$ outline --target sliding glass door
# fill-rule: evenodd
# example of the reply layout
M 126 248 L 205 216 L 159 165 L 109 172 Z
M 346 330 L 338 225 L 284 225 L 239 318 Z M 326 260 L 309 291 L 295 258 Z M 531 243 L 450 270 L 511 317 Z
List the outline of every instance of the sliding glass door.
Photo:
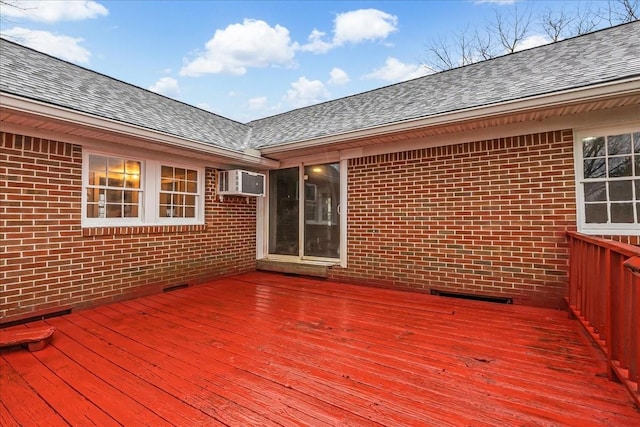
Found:
M 304 166 L 304 182 L 305 190 L 304 213 L 304 256 L 310 257 L 339 258 L 340 228 L 339 216 L 340 204 L 340 178 L 339 163 Z
M 308 165 L 286 169 L 271 171 L 269 186 L 269 253 L 276 255 L 290 255 L 302 258 L 326 258 L 335 259 L 340 257 L 340 163 Z

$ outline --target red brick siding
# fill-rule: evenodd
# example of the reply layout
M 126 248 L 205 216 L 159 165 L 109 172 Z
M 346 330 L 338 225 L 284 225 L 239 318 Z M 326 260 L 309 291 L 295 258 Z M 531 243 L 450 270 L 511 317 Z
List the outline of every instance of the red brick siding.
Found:
M 195 284 L 219 276 L 248 271 L 255 268 L 255 224 L 256 207 L 254 199 L 228 197 L 222 202 L 215 198 L 215 169 L 206 169 L 205 226 L 96 228 L 82 230 L 81 225 L 81 170 L 82 152 L 80 146 L 4 133 L 0 133 L 1 138 L 0 169 L 0 221 L 3 253 L 0 268 L 0 323 L 63 308 L 83 307 L 158 291 L 167 286 L 186 283 Z
M 452 292 L 513 297 L 517 303 L 559 307 L 566 292 L 568 265 L 568 247 L 564 231 L 575 228 L 575 200 L 572 131 L 561 131 L 424 149 L 349 160 L 348 199 L 348 268 L 332 268 L 331 277 L 336 279 L 424 291 L 435 289 Z

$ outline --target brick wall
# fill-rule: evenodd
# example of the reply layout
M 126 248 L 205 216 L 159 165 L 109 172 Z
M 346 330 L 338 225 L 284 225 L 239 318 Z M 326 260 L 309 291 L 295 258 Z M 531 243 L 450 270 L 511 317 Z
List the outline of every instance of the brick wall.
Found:
M 206 169 L 205 226 L 95 228 L 81 229 L 81 146 L 0 132 L 0 223 L 2 243 L 2 260 L 0 264 L 0 323 L 62 309 L 83 307 L 159 291 L 165 287 L 187 283 L 196 284 L 218 276 L 253 270 L 255 266 L 255 201 L 246 202 L 245 198 L 226 197 L 222 203 L 215 198 L 215 170 Z
M 335 279 L 425 291 L 435 289 L 451 292 L 511 297 L 518 303 L 558 307 L 566 293 L 568 265 L 568 248 L 564 230 L 575 230 L 575 202 L 572 131 L 555 132 L 475 142 L 349 160 L 348 269 L 333 268 L 330 276 Z

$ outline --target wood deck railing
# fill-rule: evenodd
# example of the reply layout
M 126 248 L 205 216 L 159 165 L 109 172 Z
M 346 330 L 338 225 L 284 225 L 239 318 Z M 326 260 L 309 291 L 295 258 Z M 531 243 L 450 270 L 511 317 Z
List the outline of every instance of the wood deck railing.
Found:
M 630 392 L 636 404 L 640 407 L 640 382 L 639 378 L 640 362 L 640 247 L 619 243 L 574 232 L 568 232 L 570 251 L 569 295 L 567 301 L 571 312 L 576 316 L 598 344 L 607 357 L 609 379 L 619 379 Z

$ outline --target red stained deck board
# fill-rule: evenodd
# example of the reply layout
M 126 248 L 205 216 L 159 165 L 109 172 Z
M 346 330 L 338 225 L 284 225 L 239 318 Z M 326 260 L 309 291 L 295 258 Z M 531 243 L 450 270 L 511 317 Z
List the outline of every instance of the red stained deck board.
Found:
M 563 425 L 640 426 L 640 416 L 623 387 L 600 376 L 606 372 L 605 361 L 581 332 L 580 326 L 559 311 L 448 299 L 434 296 L 263 273 L 249 273 L 199 286 L 87 310 L 46 321 L 58 330 L 51 345 L 36 354 L 12 350 L 0 352 L 0 395 L 2 399 L 0 425 L 25 424 L 31 414 L 45 424 L 88 425 L 78 415 L 88 413 L 100 426 L 126 420 L 128 415 L 108 404 L 108 396 L 130 402 L 162 425 L 191 425 Z M 5 399 L 3 390 L 10 390 L 16 398 Z M 30 401 L 30 413 L 22 408 Z
M 49 352 L 53 349 L 49 345 L 44 351 L 36 353 L 28 353 L 23 350 L 11 350 L 1 353 L 6 362 L 11 366 L 40 398 L 46 401 L 52 412 L 46 418 L 42 417 L 43 425 L 47 425 L 50 419 L 56 419 L 60 417 L 70 424 L 75 425 L 87 425 L 116 426 L 121 425 L 106 412 L 92 402 L 85 396 L 75 390 L 47 366 L 41 363 L 34 355 Z M 30 404 L 29 399 L 21 402 L 20 406 L 12 406 L 8 409 L 16 418 L 20 418 L 17 414 Z M 13 393 L 15 389 L 12 382 L 0 384 L 0 389 L 4 398 L 5 393 Z
M 285 358 L 285 364 L 277 364 L 277 355 L 266 353 L 263 349 L 263 342 L 256 342 L 248 345 L 242 344 L 242 336 L 236 334 L 240 342 L 232 342 L 233 334 L 231 333 L 223 337 L 225 331 L 219 330 L 214 334 L 221 346 L 213 347 L 203 342 L 206 338 L 198 329 L 199 325 L 185 318 L 178 317 L 167 314 L 145 316 L 145 320 L 150 321 L 152 316 L 164 324 L 178 324 L 181 331 L 189 330 L 182 336 L 177 336 L 170 341 L 180 347 L 185 340 L 193 339 L 197 344 L 196 351 L 207 359 L 224 361 L 232 358 L 234 366 L 244 370 L 251 371 L 272 382 L 346 411 L 351 411 L 364 420 L 349 420 L 353 423 L 366 420 L 382 424 L 411 425 L 418 423 L 431 423 L 437 421 L 416 407 L 420 402 L 414 401 L 399 408 L 398 402 L 404 400 L 397 394 L 390 404 L 372 403 L 369 398 L 376 391 L 345 376 L 332 373 L 331 380 L 327 380 L 328 373 L 309 363 L 302 363 L 303 371 L 295 370 L 297 358 Z M 312 354 L 302 354 L 298 355 L 303 361 L 312 359 Z M 294 347 L 278 349 L 279 354 Z M 134 308 L 135 302 L 130 302 L 127 306 Z M 367 389 L 366 393 L 358 392 L 362 388 Z M 324 359 L 317 362 L 329 362 Z M 310 376 L 314 381 L 309 381 Z
M 103 348 L 93 348 L 87 343 L 93 339 L 92 335 L 64 319 L 53 319 L 50 323 L 65 324 L 65 333 L 58 337 L 57 342 L 58 346 L 64 349 L 66 356 L 71 360 L 75 361 L 76 365 L 71 366 L 71 375 L 86 378 L 92 376 L 97 380 L 104 382 L 99 389 L 101 395 L 108 396 L 107 399 L 117 404 L 120 408 L 108 411 L 124 425 L 134 424 L 143 422 L 150 425 L 168 424 L 173 425 L 204 425 L 211 421 L 209 417 L 193 407 L 182 405 L 182 401 L 172 396 L 163 390 L 164 383 L 160 383 L 154 386 L 140 378 L 137 373 L 139 366 L 135 364 L 126 369 L 111 357 L 104 357 L 103 354 L 113 354 L 107 342 Z M 116 417 L 115 413 L 121 408 L 125 408 L 124 417 Z M 135 413 L 135 419 L 126 419 Z M 109 403 L 100 405 L 107 408 Z M 87 370 L 85 374 L 81 369 Z
M 23 377 L 10 366 L 4 358 L 0 357 L 0 426 L 8 426 L 47 425 L 53 427 L 69 425 L 56 413 L 52 412 L 46 401 L 42 399 L 24 379 Z
M 178 345 L 168 344 L 165 338 L 168 334 L 165 328 L 158 329 L 157 325 L 153 328 L 161 338 L 153 338 L 153 347 L 146 347 L 152 342 L 141 343 L 131 350 L 138 352 L 153 348 L 155 355 L 149 355 L 149 360 L 155 363 L 164 363 L 160 360 L 156 360 L 158 353 L 163 358 L 170 358 L 173 366 L 179 366 L 179 372 L 183 373 L 183 377 L 209 388 L 205 396 L 215 392 L 229 400 L 221 406 L 239 405 L 238 409 L 252 410 L 256 416 L 261 413 L 268 413 L 270 409 L 276 412 L 275 421 L 286 424 L 295 420 L 299 423 L 306 425 L 318 423 L 315 415 L 309 416 L 282 406 L 278 401 L 273 399 L 273 394 L 277 399 L 279 390 L 275 389 L 275 393 L 271 391 L 273 387 L 268 384 L 260 383 L 259 379 L 249 373 L 239 370 L 233 365 L 226 363 L 220 363 L 211 359 L 207 359 L 205 364 L 201 363 L 202 357 L 193 351 L 192 345 Z M 109 319 L 114 325 L 115 334 L 121 316 L 116 312 L 105 308 L 104 312 L 117 317 Z M 102 323 L 107 316 L 96 312 L 91 313 L 91 319 Z M 254 420 L 253 424 L 265 425 L 266 420 Z M 184 331 L 177 330 L 178 335 L 184 335 Z M 140 327 L 145 319 L 138 319 Z M 221 415 L 234 414 L 230 410 Z M 238 420 L 231 420 L 231 424 L 238 424 Z M 287 402 L 292 400 L 290 396 L 285 396 Z M 130 348 L 132 343 L 126 343 L 125 347 Z M 176 381 L 166 381 L 169 386 Z M 265 399 L 263 395 L 270 395 L 270 399 Z M 246 399 L 249 394 L 252 398 Z M 329 421 L 334 422 L 332 417 Z
M 303 412 L 316 419 L 313 424 L 324 424 L 333 425 L 341 423 L 352 425 L 372 425 L 357 415 L 321 400 L 309 398 L 306 394 L 296 389 L 288 381 L 282 382 L 282 378 L 274 381 L 260 368 L 253 356 L 258 354 L 252 347 L 245 358 L 242 354 L 225 353 L 224 357 L 215 357 L 206 350 L 214 348 L 218 338 L 210 342 L 203 342 L 201 338 L 210 339 L 210 335 L 198 337 L 186 329 L 164 319 L 159 319 L 150 314 L 139 319 L 136 328 L 149 331 L 158 329 L 160 324 L 163 332 L 146 338 L 154 348 L 171 348 L 175 357 L 193 361 L 205 361 L 209 363 L 193 366 L 209 378 L 213 377 L 222 379 L 229 389 L 237 393 L 249 394 L 254 398 L 261 399 L 266 395 L 272 398 L 279 398 L 292 410 Z M 104 314 L 109 314 L 115 322 L 135 316 L 137 309 L 128 307 L 132 302 L 114 307 L 119 313 L 108 313 L 104 310 Z
M 102 325 L 105 323 L 104 317 L 96 313 L 83 312 L 73 319 L 74 329 L 72 333 L 76 336 L 84 334 L 83 330 L 90 331 L 92 337 L 83 341 L 94 350 L 100 352 L 109 352 L 113 361 L 133 372 L 138 376 L 145 379 L 151 386 L 160 388 L 182 402 L 182 406 L 176 404 L 176 410 L 184 411 L 184 406 L 196 409 L 210 419 L 205 425 L 244 425 L 255 424 L 268 425 L 267 420 L 257 413 L 245 408 L 235 401 L 222 397 L 210 383 L 211 379 L 203 375 L 199 361 L 194 361 L 191 354 L 192 365 L 182 363 L 175 357 L 183 350 L 175 348 L 149 347 L 147 338 L 141 334 L 130 338 Z M 118 349 L 110 352 L 109 348 Z M 198 415 L 192 422 L 201 417 Z
M 557 409 L 571 409 L 573 404 L 584 402 L 585 398 L 579 399 L 573 399 L 567 390 L 561 389 L 557 391 L 560 395 L 567 397 L 571 402 L 563 406 L 563 401 L 554 401 L 546 395 L 553 394 L 553 390 L 549 390 L 548 384 L 541 381 L 538 385 L 538 390 L 539 394 L 537 398 L 538 401 L 544 401 L 557 407 Z M 520 398 L 520 404 L 516 399 L 514 405 L 524 404 L 531 405 L 531 383 L 525 390 L 520 383 L 516 381 L 512 381 L 512 387 L 508 390 L 508 394 L 512 399 L 518 395 Z M 307 352 L 301 351 L 298 357 L 300 360 L 312 358 L 312 354 L 320 352 L 325 353 L 324 360 L 319 360 L 315 363 L 326 365 L 331 365 L 332 355 L 326 354 L 331 352 L 328 346 L 321 347 L 311 348 Z M 281 354 L 288 351 L 290 352 L 294 351 L 299 347 L 298 343 L 308 343 L 309 337 L 299 337 L 285 344 L 284 347 L 274 349 L 271 356 Z M 199 312 L 201 316 L 208 309 L 195 299 L 189 302 L 193 311 L 186 316 L 187 319 L 180 324 L 186 328 L 189 327 L 190 317 L 198 317 Z M 481 362 L 469 357 L 464 366 L 459 379 L 461 384 L 464 384 L 465 377 L 472 370 L 480 370 L 485 366 Z M 396 391 L 395 396 L 396 400 L 399 400 L 402 392 L 413 393 L 413 396 L 420 396 L 424 399 L 430 391 L 425 389 L 419 390 L 413 390 L 409 387 L 410 383 L 404 383 L 400 392 Z M 393 390 L 394 386 L 402 376 L 402 372 L 399 372 L 391 370 L 389 375 L 390 385 L 385 384 L 385 387 L 389 387 Z M 462 395 L 466 395 L 466 399 L 459 403 L 473 406 L 474 400 L 468 389 L 463 387 L 460 391 Z M 357 377 L 353 372 L 359 370 L 359 365 L 349 367 L 340 367 L 342 372 L 352 372 L 352 379 Z M 373 378 L 373 383 L 384 383 L 384 377 L 380 375 L 379 368 L 375 374 L 379 376 Z M 494 393 L 494 400 L 500 400 L 500 395 L 496 393 L 496 387 L 488 385 L 483 388 L 494 389 L 488 391 Z M 584 420 L 574 416 L 567 420 L 579 423 L 577 424 L 588 422 L 588 419 Z M 449 407 L 455 406 L 455 400 L 450 397 L 443 403 Z M 174 312 L 181 313 L 189 312 L 190 308 L 186 305 L 177 310 L 173 310 Z M 294 359 L 290 359 L 282 364 L 289 367 L 297 361 Z M 449 377 L 453 369 L 447 368 L 447 372 L 438 377 Z M 412 369 L 419 374 L 420 366 L 417 362 Z M 380 352 L 378 348 L 376 352 L 376 365 L 380 360 Z M 438 385 L 450 389 L 455 383 L 445 384 Z M 367 375 L 368 372 L 360 370 L 360 376 L 371 377 L 371 375 Z M 431 413 L 437 405 L 437 401 L 429 406 Z M 294 334 L 298 331 L 292 330 L 287 331 L 287 336 Z M 272 331 L 264 330 L 265 334 L 270 334 L 277 333 L 277 331 Z M 360 363 L 366 359 L 366 351 L 360 359 Z M 177 319 L 167 318 L 167 322 L 175 322 Z M 152 299 L 146 299 L 143 304 L 148 304 Z M 216 335 L 219 339 L 221 336 L 220 332 L 217 332 Z M 453 360 L 452 363 L 460 363 L 460 360 Z M 476 365 L 472 369 L 467 365 L 471 364 Z M 233 335 L 229 335 L 226 339 L 233 339 Z M 265 346 L 261 345 L 261 350 L 265 352 Z M 344 349 L 338 348 L 338 352 L 344 352 Z M 615 410 L 617 409 L 613 404 L 610 409 Z M 442 363 L 441 366 L 450 366 L 452 365 Z M 284 316 L 289 319 L 289 314 L 285 313 Z M 422 402 L 413 402 L 413 406 L 420 403 Z M 150 306 L 148 312 L 155 307 Z M 498 392 L 506 390 L 503 389 L 497 389 Z M 156 298 L 166 298 L 163 295 Z M 315 328 L 310 328 L 310 330 L 315 332 Z M 227 331 L 228 334 L 234 334 L 230 331 Z M 319 306 L 318 311 L 323 310 Z M 339 353 L 334 354 L 339 357 Z M 507 370 L 511 369 L 507 366 Z M 163 307 L 160 304 L 160 309 Z M 379 327 L 376 331 L 379 332 Z M 426 372 L 427 375 L 431 372 Z M 539 402 L 534 402 L 534 405 Z M 140 309 L 144 311 L 145 308 Z M 397 352 L 398 350 L 391 350 Z M 475 389 L 471 391 L 477 391 Z M 396 384 L 396 389 L 398 389 Z

